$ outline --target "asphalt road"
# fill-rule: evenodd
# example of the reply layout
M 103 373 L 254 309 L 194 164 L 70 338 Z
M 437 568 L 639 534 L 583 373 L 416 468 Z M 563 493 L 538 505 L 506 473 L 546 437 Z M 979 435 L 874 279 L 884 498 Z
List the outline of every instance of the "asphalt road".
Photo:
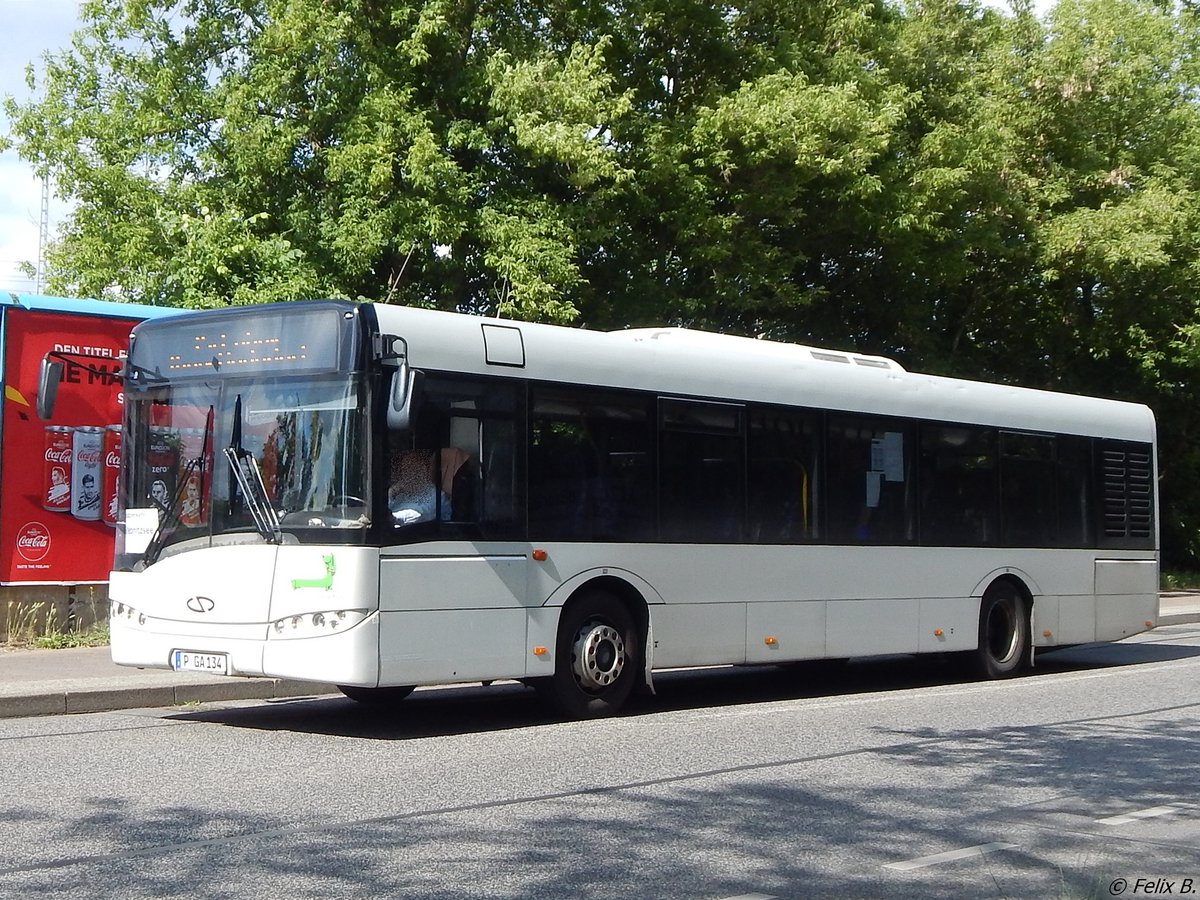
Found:
M 618 719 L 570 723 L 551 721 L 532 693 L 515 685 L 418 691 L 390 716 L 373 716 L 343 698 L 253 701 L 0 721 L 0 897 L 355 897 L 518 898 L 1097 897 L 1145 895 L 1147 886 L 1200 893 L 1200 626 L 1178 624 L 1113 645 L 1080 648 L 1043 657 L 1035 674 L 997 684 L 960 681 L 944 662 L 900 658 L 829 668 L 706 670 L 656 676 L 658 692 Z

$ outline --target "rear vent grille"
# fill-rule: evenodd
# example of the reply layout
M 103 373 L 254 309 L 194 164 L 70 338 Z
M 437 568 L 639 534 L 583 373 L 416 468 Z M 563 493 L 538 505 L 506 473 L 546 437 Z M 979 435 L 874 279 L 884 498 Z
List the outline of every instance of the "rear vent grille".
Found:
M 814 359 L 821 361 L 849 364 L 850 360 L 847 356 L 839 354 L 820 351 L 812 351 L 811 354 Z
M 846 365 L 851 364 L 863 367 L 888 370 L 903 371 L 899 364 L 886 358 L 880 357 L 869 357 L 845 354 L 836 352 L 817 350 L 810 350 L 811 357 L 817 361 L 838 363 Z
M 1108 538 L 1151 538 L 1153 526 L 1153 471 L 1150 444 L 1104 442 L 1101 446 L 1101 468 L 1104 536 Z

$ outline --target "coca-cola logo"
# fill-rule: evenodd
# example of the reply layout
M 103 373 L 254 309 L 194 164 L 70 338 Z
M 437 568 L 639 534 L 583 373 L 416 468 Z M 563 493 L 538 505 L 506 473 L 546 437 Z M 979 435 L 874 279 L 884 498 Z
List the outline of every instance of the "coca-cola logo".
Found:
M 47 462 L 66 463 L 70 462 L 72 454 L 70 448 L 63 448 L 59 449 L 47 447 L 45 451 L 45 459 Z
M 108 468 L 116 469 L 120 467 L 120 456 L 118 452 L 109 451 L 105 457 L 105 466 Z
M 18 532 L 16 545 L 18 553 L 26 560 L 30 562 L 38 562 L 45 558 L 49 551 L 51 543 L 51 537 L 49 529 L 39 522 L 30 522 L 23 526 Z
M 103 453 L 98 449 L 84 449 L 77 452 L 76 459 L 79 462 L 89 464 L 99 464 Z

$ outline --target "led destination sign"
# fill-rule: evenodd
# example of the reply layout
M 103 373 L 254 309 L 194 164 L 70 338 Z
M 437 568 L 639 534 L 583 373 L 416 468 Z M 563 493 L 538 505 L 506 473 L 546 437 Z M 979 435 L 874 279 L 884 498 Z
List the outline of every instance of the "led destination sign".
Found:
M 175 354 L 169 357 L 168 372 L 215 368 L 228 371 L 240 367 L 267 367 L 281 364 L 304 367 L 308 358 L 307 340 L 291 348 L 294 352 L 289 352 L 280 337 L 255 337 L 253 331 L 244 331 L 236 336 L 219 333 L 210 336 L 202 334 L 195 336 L 191 354 Z
M 243 308 L 238 316 L 199 314 L 161 323 L 164 327 L 143 329 L 136 334 L 131 355 L 133 365 L 149 372 L 168 377 L 280 373 L 325 372 L 337 370 L 345 341 L 344 310 L 330 307 L 289 307 L 282 304 L 250 317 Z

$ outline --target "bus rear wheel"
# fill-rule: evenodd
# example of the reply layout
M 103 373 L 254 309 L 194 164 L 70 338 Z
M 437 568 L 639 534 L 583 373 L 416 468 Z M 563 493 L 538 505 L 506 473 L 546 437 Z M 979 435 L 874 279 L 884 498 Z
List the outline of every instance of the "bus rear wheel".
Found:
M 337 685 L 338 689 L 347 697 L 365 706 L 376 708 L 387 708 L 397 704 L 413 692 L 416 686 L 380 687 L 372 688 L 344 685 Z
M 973 655 L 973 667 L 978 675 L 988 679 L 996 679 L 1017 673 L 1026 666 L 1029 660 L 1031 641 L 1029 612 L 1022 594 L 1015 585 L 1008 582 L 997 582 L 986 591 L 981 601 L 978 648 Z
M 596 718 L 616 713 L 628 698 L 636 682 L 641 659 L 640 640 L 633 617 L 623 602 L 608 593 L 595 591 L 573 600 L 564 611 L 560 620 L 556 649 L 555 672 L 545 687 L 550 698 L 562 713 L 572 718 Z

